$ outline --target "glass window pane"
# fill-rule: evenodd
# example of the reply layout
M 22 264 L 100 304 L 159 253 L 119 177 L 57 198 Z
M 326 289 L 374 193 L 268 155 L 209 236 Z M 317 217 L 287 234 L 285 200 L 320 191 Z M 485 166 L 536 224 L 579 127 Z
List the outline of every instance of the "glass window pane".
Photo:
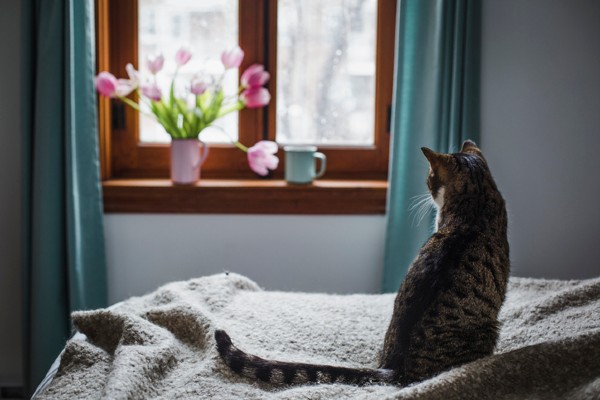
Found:
M 295 143 L 325 145 L 374 145 L 375 75 L 377 0 L 278 0 L 277 92 L 277 142 L 282 143 Z
M 195 74 L 204 74 L 216 78 L 222 73 L 223 69 L 220 59 L 221 52 L 231 48 L 238 44 L 238 0 L 179 0 L 175 2 L 166 0 L 139 0 L 139 29 L 138 46 L 139 68 L 142 79 L 151 79 L 151 75 L 145 64 L 146 57 L 162 52 L 165 57 L 165 67 L 158 75 L 158 82 L 164 93 L 168 93 L 170 83 L 175 70 L 174 54 L 182 45 L 191 50 L 193 56 L 189 63 L 182 67 L 178 75 L 180 86 L 176 86 L 176 91 L 182 95 L 188 92 L 187 86 Z M 231 113 L 212 124 L 223 129 L 206 128 L 199 137 L 204 141 L 215 143 L 229 143 L 229 139 L 238 140 L 238 113 Z M 166 134 L 161 126 L 150 117 L 140 114 L 140 142 L 170 142 L 170 136 Z M 236 94 L 238 85 L 238 70 L 228 70 L 223 83 L 225 94 Z

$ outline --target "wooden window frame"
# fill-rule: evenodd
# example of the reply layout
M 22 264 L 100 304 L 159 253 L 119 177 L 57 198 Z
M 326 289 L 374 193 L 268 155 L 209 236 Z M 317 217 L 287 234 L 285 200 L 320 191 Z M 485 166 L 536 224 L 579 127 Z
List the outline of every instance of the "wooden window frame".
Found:
M 374 146 L 350 147 L 338 147 L 318 146 L 327 155 L 328 163 L 326 177 L 332 184 L 313 185 L 311 190 L 321 193 L 323 204 L 327 204 L 327 193 L 338 190 L 337 180 L 373 181 L 380 192 L 378 213 L 385 212 L 385 189 L 381 184 L 387 177 L 390 138 L 389 130 L 392 95 L 395 24 L 397 0 L 378 0 L 374 133 Z M 135 206 L 127 205 L 118 206 L 106 195 L 115 196 L 116 192 L 125 190 L 121 184 L 110 184 L 116 180 L 132 183 L 128 189 L 142 190 L 148 183 L 135 183 L 140 179 L 166 180 L 169 176 L 169 144 L 139 143 L 139 120 L 137 112 L 115 100 L 99 97 L 99 130 L 101 170 L 105 195 L 105 211 L 135 211 Z M 259 109 L 244 109 L 239 114 L 239 140 L 248 146 L 262 139 L 276 140 L 276 98 L 277 0 L 239 0 L 239 43 L 246 55 L 240 71 L 254 63 L 265 64 L 272 77 L 267 87 L 273 95 L 269 106 Z M 138 31 L 138 0 L 96 0 L 98 71 L 106 70 L 123 77 L 125 65 L 129 62 L 138 67 L 137 41 Z M 245 181 L 249 182 L 259 179 L 248 168 L 245 154 L 232 146 L 211 144 L 209 156 L 202 167 L 202 180 L 197 186 L 215 187 L 208 180 Z M 253 185 L 249 192 L 256 193 L 257 189 L 279 191 L 285 163 L 285 155 L 282 150 L 278 154 L 281 166 L 269 176 L 271 184 Z M 178 212 L 169 207 L 156 206 L 156 212 Z M 364 181 L 354 186 L 364 193 Z M 169 191 L 169 185 L 159 184 L 160 190 Z M 211 212 L 199 207 L 197 212 Z M 123 203 L 127 199 L 117 195 Z M 365 213 L 373 213 L 373 206 Z M 355 213 L 362 213 L 360 206 Z M 113 125 L 113 119 L 121 122 Z

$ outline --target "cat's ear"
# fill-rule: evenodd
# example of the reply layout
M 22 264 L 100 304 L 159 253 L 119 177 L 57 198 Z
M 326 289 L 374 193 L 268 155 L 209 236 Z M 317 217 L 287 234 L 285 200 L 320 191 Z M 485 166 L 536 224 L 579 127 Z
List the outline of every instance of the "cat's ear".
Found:
M 460 152 L 463 153 L 467 153 L 474 154 L 482 158 L 483 158 L 483 154 L 474 141 L 468 139 L 463 142 Z
M 426 147 L 422 147 L 421 149 L 423 153 L 427 159 L 430 163 L 437 158 L 438 155 L 439 154 L 434 151 Z
M 432 168 L 434 169 L 440 166 L 444 166 L 448 163 L 450 155 L 438 153 L 426 147 L 422 147 L 421 149 L 423 153 L 429 162 Z

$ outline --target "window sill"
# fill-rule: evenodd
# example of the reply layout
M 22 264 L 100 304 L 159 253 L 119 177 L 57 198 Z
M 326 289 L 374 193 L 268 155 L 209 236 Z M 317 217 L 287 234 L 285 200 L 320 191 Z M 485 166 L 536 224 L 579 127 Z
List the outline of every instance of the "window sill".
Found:
M 167 179 L 123 179 L 103 181 L 104 212 L 109 213 L 198 213 L 233 214 L 384 214 L 386 207 L 387 182 L 379 180 L 348 181 L 344 180 L 319 180 L 310 185 L 291 185 L 282 180 L 229 180 L 203 179 L 195 185 L 187 186 L 174 185 Z

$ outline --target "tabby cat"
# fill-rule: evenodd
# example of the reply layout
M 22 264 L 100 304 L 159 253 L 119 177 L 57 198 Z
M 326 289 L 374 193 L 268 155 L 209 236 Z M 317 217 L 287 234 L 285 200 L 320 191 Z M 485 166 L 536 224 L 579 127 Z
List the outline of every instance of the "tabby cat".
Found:
M 216 330 L 215 336 L 220 356 L 233 371 L 251 378 L 278 384 L 302 384 L 307 382 L 364 384 L 374 382 L 388 382 L 404 386 L 427 379 L 451 368 L 492 354 L 498 337 L 499 325 L 497 316 L 504 299 L 509 272 L 509 248 L 507 238 L 507 216 L 505 203 L 490 173 L 486 160 L 474 142 L 466 140 L 458 154 L 439 154 L 427 148 L 421 148 L 430 165 L 427 186 L 437 208 L 436 231 L 423 246 L 410 268 L 395 299 L 393 314 L 386 335 L 379 369 L 350 368 L 266 360 L 246 353 L 236 348 L 223 330 Z

